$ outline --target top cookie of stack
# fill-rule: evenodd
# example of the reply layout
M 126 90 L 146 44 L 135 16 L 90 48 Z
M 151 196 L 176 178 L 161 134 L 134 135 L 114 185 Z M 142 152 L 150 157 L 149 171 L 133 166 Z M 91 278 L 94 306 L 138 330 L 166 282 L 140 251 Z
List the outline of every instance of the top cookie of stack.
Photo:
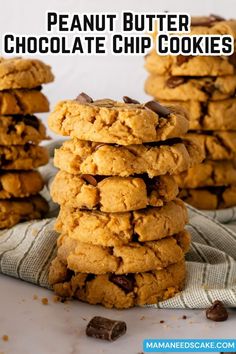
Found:
M 171 175 L 185 170 L 201 160 L 202 154 L 199 144 L 178 138 L 188 131 L 188 119 L 184 110 L 174 106 L 167 108 L 154 101 L 143 104 L 124 96 L 124 103 L 106 99 L 95 101 L 85 94 L 80 94 L 77 99 L 59 103 L 49 118 L 49 126 L 57 133 L 69 136 L 73 139 L 66 141 L 60 149 L 55 152 L 54 164 L 61 169 L 54 180 L 51 191 L 53 199 L 62 206 L 56 225 L 56 230 L 62 234 L 58 241 L 57 257 L 51 265 L 49 281 L 59 295 L 73 297 L 95 304 L 100 303 L 108 307 L 128 308 L 137 304 L 153 303 L 172 296 L 183 287 L 185 272 L 184 256 L 189 246 L 189 235 L 184 229 L 187 219 L 187 212 L 183 202 L 176 198 L 179 188 Z
M 230 56 L 159 56 L 154 50 L 146 58 L 145 66 L 150 74 L 145 84 L 146 92 L 165 104 L 179 104 L 190 112 L 190 133 L 186 139 L 198 141 L 206 155 L 206 159 L 202 165 L 191 169 L 180 176 L 177 181 L 182 189 L 182 197 L 189 203 L 201 209 L 212 209 L 229 207 L 236 204 L 236 168 L 235 164 L 236 152 L 236 102 L 235 94 L 236 90 L 236 53 Z M 236 20 L 227 21 L 220 17 L 213 16 L 192 18 L 191 34 L 228 34 L 236 38 Z
M 48 162 L 48 156 L 47 149 L 37 145 L 43 140 L 47 139 L 45 125 L 36 117 L 33 114 L 37 112 L 48 112 L 49 108 L 49 104 L 47 99 L 41 91 L 41 84 L 47 83 L 53 81 L 54 77 L 49 66 L 38 60 L 17 58 L 9 59 L 0 58 L 0 187 L 0 228 L 5 228 L 10 227 L 21 221 L 29 220 L 42 217 L 47 212 L 48 208 L 47 202 L 38 194 L 43 187 L 43 179 L 39 172 L 34 169 Z

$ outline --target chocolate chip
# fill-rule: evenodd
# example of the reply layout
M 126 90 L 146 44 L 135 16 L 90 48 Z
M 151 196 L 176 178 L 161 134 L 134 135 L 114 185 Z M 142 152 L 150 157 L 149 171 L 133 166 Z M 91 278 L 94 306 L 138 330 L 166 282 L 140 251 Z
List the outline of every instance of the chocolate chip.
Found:
M 211 27 L 214 22 L 218 22 L 226 20 L 222 17 L 217 15 L 213 15 L 213 14 L 207 17 L 197 18 L 199 17 L 193 18 L 192 17 L 191 24 L 193 26 L 198 26 Z
M 146 103 L 145 102 L 145 107 L 146 107 L 151 110 L 158 114 L 161 117 L 167 118 L 170 114 L 171 112 L 167 107 L 163 106 L 157 102 L 155 101 L 150 101 Z
M 133 290 L 134 286 L 134 278 L 130 275 L 119 275 L 111 274 L 109 278 L 109 280 L 113 283 L 118 286 L 127 293 L 131 292 Z
M 113 320 L 98 316 L 94 316 L 90 321 L 87 326 L 86 331 L 86 335 L 90 337 L 106 340 L 111 341 L 113 341 L 117 339 L 121 336 L 125 334 L 127 329 L 126 322 L 122 321 Z
M 81 93 L 77 96 L 76 101 L 78 101 L 78 102 L 83 104 L 84 103 L 93 103 L 93 99 L 85 93 L 83 92 Z
M 39 128 L 39 121 L 37 117 L 29 115 L 25 115 L 27 116 L 23 116 L 22 119 L 22 120 L 26 125 L 31 126 L 38 130 Z
M 178 55 L 177 58 L 177 65 L 181 66 L 183 64 L 187 62 L 194 57 L 190 55 L 188 56 Z
M 140 104 L 140 102 L 127 96 L 123 96 L 123 101 L 128 104 Z
M 185 82 L 185 79 L 186 78 L 177 76 L 173 76 L 169 78 L 166 82 L 167 86 L 170 88 L 175 88 L 181 85 Z
M 227 58 L 230 58 L 228 59 L 231 64 L 236 67 L 236 52 L 235 52 Z
M 64 281 L 67 282 L 69 282 L 74 275 L 75 275 L 74 271 L 71 270 L 67 268 L 65 279 Z
M 81 177 L 83 180 L 90 184 L 94 186 L 97 186 L 97 180 L 92 175 L 86 174 L 82 174 Z
M 221 321 L 226 321 L 228 318 L 228 313 L 224 305 L 221 301 L 218 300 L 214 301 L 214 302 L 211 307 L 206 310 L 206 317 L 211 320 L 214 321 L 218 322 Z

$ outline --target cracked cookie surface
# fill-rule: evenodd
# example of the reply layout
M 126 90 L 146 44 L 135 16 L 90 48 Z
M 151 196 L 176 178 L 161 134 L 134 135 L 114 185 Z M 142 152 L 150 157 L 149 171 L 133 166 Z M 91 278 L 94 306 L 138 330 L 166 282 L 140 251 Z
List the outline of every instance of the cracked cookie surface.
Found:
M 45 95 L 39 90 L 33 89 L 34 90 L 22 89 L 15 89 L 11 90 L 0 91 L 0 115 L 24 115 L 43 112 L 49 112 L 49 103 Z
M 126 103 L 118 102 L 111 100 L 100 100 L 89 103 L 81 103 L 75 100 L 60 101 L 49 117 L 48 122 L 50 128 L 58 134 L 74 137 L 83 140 L 93 141 L 102 143 L 112 143 L 122 145 L 141 144 L 145 142 L 151 142 L 160 141 L 175 137 L 179 137 L 187 131 L 189 126 L 188 118 L 185 111 L 179 107 L 168 107 L 168 113 L 163 114 L 162 112 L 156 113 L 143 104 Z
M 39 219 L 46 215 L 48 211 L 48 204 L 44 198 L 38 195 L 27 198 L 7 200 L 0 200 L 0 229 L 6 228 L 10 228 L 18 223 L 35 219 Z
M 101 304 L 108 308 L 114 307 L 119 309 L 131 307 L 137 305 L 154 304 L 172 297 L 182 289 L 184 285 L 186 273 L 185 262 L 180 262 L 163 269 L 150 272 L 124 275 L 105 274 L 96 276 L 92 274 L 76 273 L 71 272 L 67 266 L 62 263 L 56 258 L 51 265 L 49 275 L 49 281 L 53 286 L 54 291 L 60 296 L 78 299 L 93 304 Z
M 169 101 L 187 101 L 191 100 L 196 101 L 205 102 L 209 100 L 216 101 L 220 100 L 224 100 L 235 96 L 236 88 L 236 75 L 228 76 L 194 78 L 188 77 L 159 76 L 154 75 L 150 75 L 147 79 L 145 83 L 145 89 L 146 93 L 152 96 L 156 99 L 162 101 L 168 100 Z
M 13 116 L 0 116 L 0 145 L 24 145 L 29 142 L 36 144 L 40 143 L 42 140 L 47 139 L 46 133 L 46 129 L 41 120 L 34 116 L 30 115 L 22 116 L 15 115 Z
M 52 82 L 54 79 L 50 66 L 46 65 L 46 64 L 39 60 L 33 59 L 24 59 L 19 57 L 15 58 L 8 58 L 8 59 L 0 57 L 0 90 L 14 89 L 21 88 L 34 88 L 39 86 L 42 84 Z
M 41 191 L 44 185 L 43 179 L 41 175 L 38 171 L 23 171 L 18 172 L 0 172 L 0 199 L 18 198 L 27 197 L 35 194 Z
M 86 175 L 73 175 L 63 171 L 59 171 L 54 180 L 51 187 L 51 194 L 54 201 L 63 206 L 84 209 L 98 209 L 104 212 L 121 212 L 142 209 L 148 206 L 160 206 L 176 198 L 178 191 L 178 187 L 173 177 L 167 175 L 158 177 L 151 179 L 140 176 L 134 177 L 110 177 Z
M 188 171 L 183 172 L 180 174 L 175 176 L 175 179 L 180 188 L 195 188 L 209 186 L 219 186 L 236 185 L 236 165 L 235 161 L 215 161 L 207 160 L 202 163 L 189 169 Z
M 127 177 L 136 174 L 140 174 L 147 173 L 150 178 L 155 176 L 178 173 L 187 169 L 192 166 L 201 162 L 204 157 L 200 146 L 194 142 L 177 140 L 168 141 L 159 145 L 140 145 L 118 146 L 102 144 L 79 140 L 75 138 L 65 142 L 61 148 L 55 151 L 54 164 L 60 169 L 72 174 L 85 174 Z
M 37 146 L 31 144 L 27 144 L 23 146 L 19 145 L 13 146 L 0 146 L 0 170 L 30 170 L 46 164 L 47 164 L 49 160 L 49 156 L 48 151 L 45 147 Z
M 179 197 L 189 204 L 199 209 L 206 210 L 212 210 L 228 208 L 236 206 L 236 184 L 231 186 L 219 187 L 204 188 L 198 189 L 185 189 L 181 190 Z
M 172 237 L 167 237 L 158 241 L 150 241 L 141 244 L 137 242 L 132 242 L 126 245 L 111 247 L 105 247 L 81 242 L 66 235 L 61 235 L 58 241 L 58 247 L 57 256 L 60 261 L 69 267 L 72 271 L 82 273 L 104 274 L 110 272 L 118 274 L 122 274 L 144 272 L 161 269 L 184 260 L 185 253 L 189 250 L 190 242 L 190 236 L 187 231 L 183 231 Z
M 62 207 L 55 225 L 56 232 L 64 233 L 68 233 L 69 236 L 76 239 L 81 242 L 110 247 L 126 244 L 136 239 L 141 242 L 157 240 L 167 237 L 182 231 L 188 220 L 187 214 L 187 210 L 182 200 L 176 199 L 161 207 L 153 207 L 132 212 L 114 213 L 104 213 L 97 211 L 86 211 L 75 209 Z
M 212 160 L 232 160 L 236 159 L 236 132 L 219 132 L 216 131 L 203 134 L 201 132 L 193 133 L 189 133 L 185 135 L 185 138 L 192 141 L 196 141 L 202 147 L 202 151 L 203 155 L 205 155 L 207 159 Z
M 205 102 L 195 101 L 163 101 L 164 106 L 173 105 L 180 105 L 189 112 L 189 130 L 219 130 L 223 131 L 236 130 L 236 121 L 234 118 L 236 115 L 236 99 L 234 98 L 217 101 L 209 101 Z

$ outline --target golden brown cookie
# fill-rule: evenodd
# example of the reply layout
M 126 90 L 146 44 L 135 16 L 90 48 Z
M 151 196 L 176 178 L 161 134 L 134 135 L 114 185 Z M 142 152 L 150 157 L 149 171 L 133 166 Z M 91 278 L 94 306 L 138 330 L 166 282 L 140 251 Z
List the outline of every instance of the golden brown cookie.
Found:
M 44 185 L 43 179 L 41 175 L 38 171 L 26 171 L 21 172 L 0 172 L 0 199 L 18 198 L 27 197 L 35 194 L 41 191 Z
M 236 75 L 229 76 L 215 77 L 203 77 L 199 78 L 184 77 L 164 76 L 150 75 L 147 79 L 145 83 L 145 89 L 146 93 L 150 95 L 156 99 L 161 101 L 165 100 L 172 101 L 180 100 L 178 101 L 187 101 L 191 100 L 205 102 L 209 100 L 216 101 L 220 100 L 224 100 L 235 96 L 236 88 Z
M 145 242 L 145 243 L 132 242 L 127 245 L 124 245 L 112 247 L 105 247 L 81 242 L 66 235 L 62 235 L 58 241 L 58 245 L 57 258 L 74 272 L 100 274 L 111 273 L 122 274 L 144 272 L 161 269 L 181 261 L 188 250 L 190 245 L 190 236 L 187 231 L 183 231 L 176 235 L 177 236 L 163 238 L 162 240 Z
M 151 142 L 160 141 L 175 137 L 179 137 L 187 131 L 189 126 L 188 119 L 186 112 L 179 107 L 169 107 L 168 109 L 153 101 L 151 104 L 124 103 L 106 99 L 97 101 L 80 103 L 82 102 L 74 100 L 63 101 L 59 103 L 49 117 L 48 123 L 51 129 L 58 134 L 74 137 L 83 140 L 123 145 L 140 144 L 147 142 Z
M 108 274 L 102 275 L 97 275 L 71 272 L 67 267 L 56 258 L 51 264 L 49 276 L 49 281 L 53 286 L 54 291 L 60 296 L 64 297 L 75 298 L 93 304 L 101 304 L 108 308 L 114 307 L 119 309 L 131 307 L 137 305 L 154 304 L 172 297 L 182 289 L 184 285 L 186 273 L 185 264 L 183 261 L 163 269 L 150 272 L 133 274 L 121 275 Z
M 43 112 L 49 112 L 49 103 L 45 95 L 39 90 L 33 89 L 34 90 L 22 89 L 15 89 L 11 90 L 0 91 L 0 115 L 24 115 Z
M 222 209 L 231 207 L 236 206 L 236 186 L 232 185 L 233 186 L 213 187 L 204 188 L 196 189 L 185 189 L 181 190 L 179 197 L 183 199 L 187 203 L 199 209 L 208 210 Z
M 36 144 L 40 143 L 42 140 L 47 139 L 46 133 L 46 129 L 42 122 L 36 117 L 31 115 L 21 116 L 15 115 L 13 116 L 0 116 L 0 145 L 24 145 L 29 142 Z
M 41 195 L 38 195 L 27 198 L 21 199 L 4 200 L 0 200 L 0 229 L 6 228 L 10 228 L 18 223 L 35 219 L 39 219 L 46 215 L 48 211 L 48 204 L 45 199 L 40 196 Z
M 34 88 L 46 83 L 52 82 L 54 79 L 50 66 L 46 65 L 46 64 L 39 60 L 33 59 L 25 59 L 19 57 L 15 58 L 10 58 L 6 59 L 4 58 L 0 58 L 0 90 L 14 89 L 19 88 Z
M 150 178 L 161 175 L 177 173 L 183 171 L 192 166 L 201 162 L 204 157 L 200 146 L 194 142 L 184 141 L 178 139 L 171 140 L 160 144 L 150 145 L 141 145 L 119 146 L 102 144 L 79 140 L 75 138 L 65 142 L 60 149 L 55 151 L 55 155 L 54 162 L 55 166 L 72 174 L 85 174 L 126 177 L 130 175 L 147 173 Z
M 148 206 L 160 206 L 176 198 L 178 191 L 178 187 L 173 177 L 168 175 L 157 177 L 150 179 L 144 176 L 140 177 L 109 177 L 86 175 L 75 175 L 60 171 L 56 176 L 51 187 L 51 196 L 55 202 L 63 206 L 84 209 L 98 209 L 104 212 L 121 212 L 142 209 Z
M 175 177 L 177 184 L 182 188 L 194 188 L 210 186 L 221 186 L 236 185 L 236 165 L 235 161 L 215 161 L 206 160 L 201 165 L 195 166 L 184 172 L 176 176 Z
M 185 139 L 188 139 L 192 141 L 196 141 L 202 148 L 202 152 L 206 157 L 207 159 L 212 160 L 232 160 L 236 159 L 236 132 L 230 132 L 214 131 L 216 132 L 200 133 L 202 132 L 193 133 L 189 133 L 185 135 Z
M 123 245 L 135 240 L 142 242 L 157 240 L 167 237 L 182 231 L 188 219 L 187 215 L 187 211 L 183 201 L 179 199 L 175 199 L 162 207 L 154 208 L 149 208 L 133 212 L 115 213 L 104 213 L 97 211 L 87 211 L 62 207 L 60 211 L 59 216 L 55 225 L 55 229 L 61 233 L 66 233 L 71 237 L 77 239 L 78 241 L 108 247 Z
M 27 144 L 23 146 L 19 145 L 13 146 L 0 146 L 0 170 L 30 170 L 46 164 L 47 164 L 49 160 L 49 156 L 48 151 L 45 147 L 32 145 L 33 144 Z
M 236 130 L 236 121 L 234 118 L 236 115 L 236 99 L 234 98 L 218 101 L 209 101 L 205 102 L 195 101 L 163 101 L 165 106 L 172 105 L 180 105 L 189 112 L 189 126 L 190 130 L 219 130 L 223 131 Z
M 232 57 L 220 56 L 184 56 L 182 55 L 174 56 L 171 55 L 159 56 L 155 50 L 148 54 L 145 58 L 145 66 L 146 70 L 152 74 L 157 75 L 184 76 L 218 76 L 233 75 L 235 71 L 235 66 L 233 62 Z

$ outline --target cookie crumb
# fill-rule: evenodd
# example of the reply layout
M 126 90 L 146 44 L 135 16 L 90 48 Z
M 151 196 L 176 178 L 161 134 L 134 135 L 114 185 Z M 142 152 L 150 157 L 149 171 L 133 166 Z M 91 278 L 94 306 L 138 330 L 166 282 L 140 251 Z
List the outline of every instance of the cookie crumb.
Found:
M 8 342 L 9 340 L 9 336 L 7 335 L 3 335 L 2 338 L 3 341 Z
M 35 294 L 34 296 L 33 294 L 33 300 L 37 300 L 38 298 L 39 297 Z
M 160 320 L 161 325 L 162 324 L 166 322 L 164 320 Z
M 42 298 L 41 301 L 43 305 L 48 305 L 48 299 L 46 298 Z
M 61 297 L 57 295 L 56 295 L 54 296 L 53 297 L 53 302 L 56 303 L 61 302 Z
M 186 314 L 185 316 L 184 314 L 182 317 L 183 320 L 186 320 L 187 318 Z

